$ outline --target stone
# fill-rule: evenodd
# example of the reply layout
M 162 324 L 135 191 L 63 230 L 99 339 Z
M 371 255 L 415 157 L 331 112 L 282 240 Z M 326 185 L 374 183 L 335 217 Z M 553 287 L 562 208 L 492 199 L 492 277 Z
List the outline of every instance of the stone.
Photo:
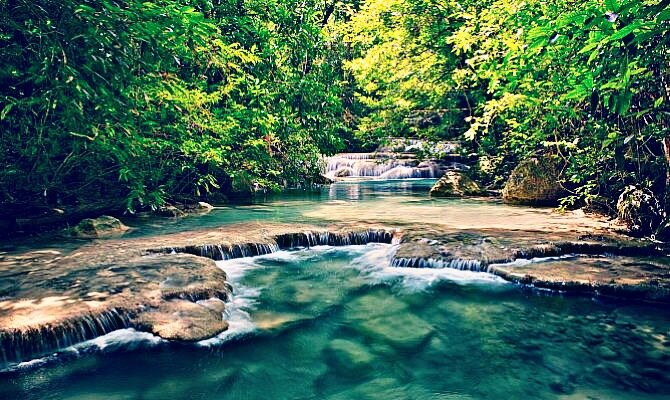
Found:
M 326 185 L 331 184 L 335 182 L 332 178 L 327 176 L 324 174 L 320 174 L 320 175 L 316 177 L 316 179 L 315 183 L 317 184 Z
M 365 347 L 355 342 L 343 339 L 332 340 L 327 350 L 329 356 L 329 362 L 336 368 L 338 372 L 353 373 L 358 373 L 369 367 L 373 360 L 373 356 L 368 351 Z
M 200 201 L 201 202 L 198 202 L 195 208 L 196 211 L 201 212 L 210 212 L 215 207 L 210 204 L 209 203 Z
M 334 176 L 337 177 L 348 177 L 352 175 L 352 169 L 347 167 L 343 168 L 342 168 L 336 171 Z
M 503 201 L 510 204 L 514 204 L 538 206 L 556 206 L 564 191 L 560 183 L 561 167 L 559 160 L 551 156 L 541 156 L 539 157 L 534 157 L 521 161 L 512 172 L 502 192 Z
M 453 171 L 449 171 L 430 189 L 430 196 L 437 197 L 453 197 L 474 196 L 481 195 L 483 192 L 479 185 L 466 175 L 460 172 Z
M 416 392 L 411 393 L 407 390 L 407 386 L 394 378 L 388 377 L 383 377 L 366 381 L 349 389 L 328 398 L 335 400 L 354 399 L 366 400 L 381 399 L 407 399 L 416 398 Z M 436 394 L 432 393 L 427 397 L 419 396 L 419 398 L 435 398 Z
M 306 315 L 287 313 L 280 313 L 265 311 L 260 311 L 253 314 L 254 323 L 259 330 L 268 331 L 279 330 L 299 323 L 310 319 L 310 317 Z
M 549 383 L 551 390 L 558 394 L 572 394 L 575 390 L 575 385 L 565 379 L 556 379 Z
M 408 350 L 415 349 L 428 341 L 433 333 L 433 327 L 422 319 L 410 313 L 401 313 L 365 320 L 360 323 L 361 332 L 370 338 L 383 340 L 395 347 Z
M 174 218 L 181 217 L 185 216 L 185 212 L 172 205 L 168 205 L 161 207 L 154 213 L 160 216 Z
M 158 309 L 143 313 L 138 317 L 136 324 L 143 329 L 168 340 L 197 341 L 210 338 L 226 330 L 228 326 L 221 313 L 198 304 L 185 300 L 176 299 L 161 303 Z
M 80 238 L 96 238 L 117 235 L 121 234 L 128 230 L 129 228 L 116 218 L 109 216 L 102 216 L 94 219 L 84 219 L 77 224 L 72 230 L 73 236 Z
M 213 297 L 206 300 L 200 300 L 195 303 L 204 307 L 212 310 L 219 313 L 223 314 L 226 308 L 225 302 L 219 298 Z
M 225 328 L 222 312 L 213 309 L 212 296 L 223 299 L 231 297 L 231 290 L 224 273 L 213 260 L 188 254 L 145 255 L 132 250 L 130 246 L 121 246 L 112 239 L 84 245 L 71 254 L 42 251 L 29 253 L 29 259 L 12 263 L 10 259 L 0 263 L 0 282 L 8 283 L 11 297 L 0 299 L 0 354 L 9 354 L 7 349 L 12 349 L 12 356 L 19 360 L 29 359 L 59 348 L 62 343 L 75 343 L 91 339 L 118 329 L 131 327 L 159 334 L 166 334 L 165 339 L 194 340 L 216 334 Z M 210 309 L 193 302 L 204 299 Z
M 651 190 L 647 188 L 636 187 L 631 185 L 626 188 L 619 197 L 616 205 L 618 218 L 633 234 L 646 235 L 651 234 L 655 232 L 663 220 L 663 209 L 659 201 Z
M 381 291 L 377 293 L 366 294 L 348 303 L 346 307 L 348 319 L 359 320 L 366 320 L 371 318 L 380 317 L 390 314 L 402 313 L 406 311 L 408 305 L 385 292 Z

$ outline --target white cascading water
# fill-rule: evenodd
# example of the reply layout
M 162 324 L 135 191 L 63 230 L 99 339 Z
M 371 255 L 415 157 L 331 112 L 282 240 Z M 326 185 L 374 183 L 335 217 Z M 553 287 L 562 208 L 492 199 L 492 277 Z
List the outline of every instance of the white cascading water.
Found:
M 464 165 L 456 163 L 447 165 L 433 161 L 418 162 L 415 158 L 414 152 L 425 149 L 428 144 L 424 140 L 412 139 L 394 139 L 385 147 L 381 147 L 378 152 L 358 153 L 343 153 L 325 158 L 326 164 L 325 176 L 332 178 L 366 178 L 389 179 L 428 178 L 439 178 L 449 169 L 468 169 Z M 444 142 L 430 145 L 432 151 L 442 154 L 453 154 L 459 147 L 455 143 Z
M 325 175 L 331 178 L 340 177 L 370 177 L 382 179 L 432 178 L 437 178 L 443 174 L 443 168 L 436 162 L 428 161 L 417 164 L 416 160 L 406 159 L 398 159 L 382 157 L 375 158 L 374 153 L 366 153 L 354 154 L 351 153 L 347 154 L 340 154 L 327 158 L 327 166 Z

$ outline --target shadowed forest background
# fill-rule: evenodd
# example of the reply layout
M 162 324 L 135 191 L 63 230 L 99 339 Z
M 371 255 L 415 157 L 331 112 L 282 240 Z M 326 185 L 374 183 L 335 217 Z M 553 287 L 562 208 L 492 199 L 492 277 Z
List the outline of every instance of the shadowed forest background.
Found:
M 670 154 L 670 1 L 402 0 L 339 1 L 287 0 L 39 1 L 0 0 L 0 200 L 4 214 L 13 215 L 100 204 L 101 209 L 134 211 L 155 208 L 184 198 L 223 201 L 228 195 L 322 184 L 323 156 L 337 152 L 372 149 L 392 137 L 461 141 L 463 152 L 478 155 L 471 175 L 489 189 L 501 189 L 513 168 L 528 156 L 552 157 L 560 167 L 565 207 L 587 206 L 613 215 L 620 198 L 636 204 L 646 224 L 638 229 L 644 234 L 663 233 L 670 202 L 669 166 Z

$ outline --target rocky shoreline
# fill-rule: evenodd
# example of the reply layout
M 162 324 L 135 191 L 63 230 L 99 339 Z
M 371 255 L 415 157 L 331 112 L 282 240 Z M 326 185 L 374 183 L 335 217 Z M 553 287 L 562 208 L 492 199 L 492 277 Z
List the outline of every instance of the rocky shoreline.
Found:
M 267 254 L 278 250 L 319 245 L 337 246 L 378 242 L 395 244 L 391 265 L 402 267 L 457 268 L 491 273 L 513 282 L 538 288 L 664 304 L 670 303 L 670 263 L 632 258 L 613 266 L 612 261 L 619 257 L 665 257 L 666 251 L 655 243 L 632 239 L 610 233 L 586 236 L 568 232 L 548 232 L 491 229 L 459 230 L 422 226 L 412 228 L 374 224 L 337 224 L 322 226 L 244 223 L 219 228 L 142 238 L 97 240 L 67 251 L 47 249 L 15 254 L 0 254 L 0 360 L 6 362 L 16 362 L 101 335 L 117 329 L 131 327 L 171 340 L 196 341 L 212 337 L 228 328 L 222 313 L 232 291 L 225 274 L 213 261 Z M 572 263 L 560 258 L 569 255 L 576 257 L 598 256 L 588 262 Z M 513 262 L 535 257 L 556 257 L 548 262 Z

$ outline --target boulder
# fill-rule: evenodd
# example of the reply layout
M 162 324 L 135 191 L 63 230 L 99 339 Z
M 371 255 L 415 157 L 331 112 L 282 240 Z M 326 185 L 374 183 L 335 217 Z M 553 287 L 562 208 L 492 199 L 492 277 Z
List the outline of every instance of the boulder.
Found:
M 642 188 L 630 185 L 626 188 L 619 197 L 617 203 L 617 215 L 619 220 L 633 233 L 641 235 L 646 235 L 654 233 L 661 224 L 663 220 L 663 209 L 659 201 L 651 190 L 647 188 Z
M 182 212 L 181 214 L 171 209 L 167 209 L 167 208 L 173 206 L 166 206 L 167 211 L 165 214 L 167 216 L 182 216 L 187 213 L 190 214 L 204 214 L 208 213 L 214 209 L 214 206 L 206 202 L 200 201 L 198 202 L 193 202 L 181 204 L 174 207 L 178 209 L 177 210 Z
M 214 208 L 215 207 L 210 204 L 209 203 L 200 201 L 200 203 L 199 201 L 194 209 L 197 212 L 202 212 L 206 213 L 209 212 L 214 209 Z
M 157 309 L 142 313 L 135 322 L 140 328 L 168 340 L 197 341 L 210 338 L 228 329 L 228 323 L 223 319 L 223 315 L 219 312 L 203 305 L 194 303 L 187 300 L 175 299 L 161 303 Z
M 556 205 L 563 194 L 563 189 L 560 183 L 561 165 L 557 158 L 550 156 L 532 157 L 531 158 L 521 161 L 517 167 L 513 170 L 502 192 L 503 202 L 511 204 L 533 205 L 540 206 L 552 206 Z
M 96 238 L 121 234 L 129 229 L 129 228 L 116 218 L 109 216 L 103 216 L 93 219 L 88 218 L 81 221 L 72 229 L 73 236 L 80 238 Z
M 335 182 L 332 178 L 327 176 L 323 174 L 319 174 L 321 175 L 317 176 L 314 183 L 316 184 L 325 185 L 331 184 Z
M 454 171 L 449 171 L 430 189 L 430 196 L 439 197 L 457 197 L 481 195 L 483 192 L 479 185 L 466 175 L 462 173 Z
M 174 218 L 186 216 L 186 213 L 180 209 L 172 205 L 166 205 L 156 210 L 155 214 L 159 216 Z

